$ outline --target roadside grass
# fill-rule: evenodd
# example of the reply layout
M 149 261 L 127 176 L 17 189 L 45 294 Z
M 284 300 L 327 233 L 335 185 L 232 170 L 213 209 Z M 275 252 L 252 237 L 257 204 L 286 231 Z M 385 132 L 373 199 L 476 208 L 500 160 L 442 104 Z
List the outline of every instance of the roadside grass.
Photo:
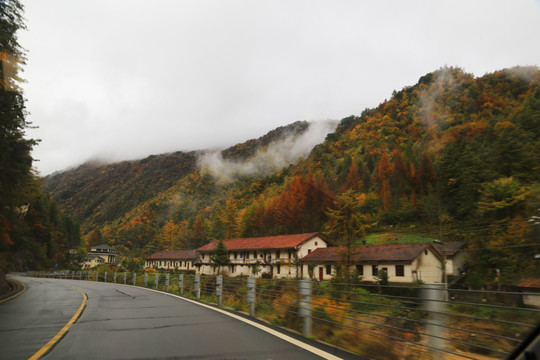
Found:
M 435 241 L 435 238 L 425 236 L 417 234 L 402 233 L 396 232 L 387 232 L 389 233 L 370 234 L 365 237 L 366 243 L 368 245 L 400 244 L 424 243 L 431 242 Z M 360 241 L 357 245 L 361 245 Z

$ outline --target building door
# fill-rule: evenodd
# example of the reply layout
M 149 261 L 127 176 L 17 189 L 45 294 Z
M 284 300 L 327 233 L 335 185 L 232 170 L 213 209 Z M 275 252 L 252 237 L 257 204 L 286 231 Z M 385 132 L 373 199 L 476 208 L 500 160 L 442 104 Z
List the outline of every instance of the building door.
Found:
M 323 279 L 323 267 L 319 267 L 319 280 L 322 281 Z

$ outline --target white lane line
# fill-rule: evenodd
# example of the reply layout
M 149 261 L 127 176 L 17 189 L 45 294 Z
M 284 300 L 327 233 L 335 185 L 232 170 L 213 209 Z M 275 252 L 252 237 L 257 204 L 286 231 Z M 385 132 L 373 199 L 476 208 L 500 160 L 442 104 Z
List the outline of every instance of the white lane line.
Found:
M 136 288 L 143 289 L 171 296 L 221 313 L 260 329 L 270 334 L 317 355 L 323 358 L 331 360 L 341 360 L 343 359 L 327 352 L 310 345 L 274 330 L 266 326 L 229 312 L 206 304 L 201 303 L 191 299 L 182 297 L 178 295 L 143 287 L 135 286 Z

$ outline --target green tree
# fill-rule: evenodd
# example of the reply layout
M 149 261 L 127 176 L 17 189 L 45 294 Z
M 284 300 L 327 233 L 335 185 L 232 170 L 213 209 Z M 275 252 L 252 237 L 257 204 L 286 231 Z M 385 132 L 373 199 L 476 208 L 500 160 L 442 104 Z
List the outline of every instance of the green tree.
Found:
M 29 194 L 35 181 L 35 177 L 31 170 L 32 163 L 31 150 L 38 141 L 25 138 L 25 130 L 31 125 L 26 119 L 25 101 L 19 85 L 21 80 L 18 76 L 22 66 L 25 62 L 25 54 L 18 42 L 16 33 L 25 27 L 23 16 L 23 7 L 18 0 L 1 1 L 0 12 L 0 148 L 0 250 L 4 250 L 14 244 L 15 237 L 12 231 L 16 231 L 19 220 L 17 210 L 25 203 L 29 201 Z
M 362 206 L 364 205 L 365 195 L 350 189 L 336 197 L 333 208 L 327 209 L 327 214 L 330 220 L 326 228 L 324 234 L 337 241 L 337 244 L 344 248 L 340 262 L 338 272 L 343 275 L 344 279 L 347 283 L 351 283 L 351 270 L 354 256 L 357 252 L 355 245 L 357 237 L 364 234 L 367 228 L 368 224 L 366 215 L 362 211 Z
M 495 216 L 496 218 L 500 219 L 513 216 L 515 211 L 524 201 L 528 192 L 525 187 L 511 177 L 507 178 L 501 178 L 482 184 L 480 201 L 478 203 L 478 208 L 481 213 Z
M 219 273 L 220 275 L 221 267 L 226 266 L 230 263 L 228 252 L 226 247 L 222 239 L 217 240 L 216 248 L 215 249 L 210 257 L 211 262 L 213 266 L 218 268 L 218 275 Z

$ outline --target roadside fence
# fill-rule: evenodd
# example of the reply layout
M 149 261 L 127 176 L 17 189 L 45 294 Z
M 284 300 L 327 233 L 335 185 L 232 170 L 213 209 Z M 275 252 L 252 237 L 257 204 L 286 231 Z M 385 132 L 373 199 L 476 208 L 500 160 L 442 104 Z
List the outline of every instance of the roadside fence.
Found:
M 286 328 L 369 358 L 402 359 L 496 359 L 507 358 L 512 352 L 540 322 L 540 293 L 457 289 L 445 289 L 442 284 L 415 285 L 381 285 L 365 283 L 353 284 L 307 280 L 283 279 L 264 279 L 249 277 L 208 276 L 177 273 L 144 272 L 140 274 L 124 272 L 71 271 L 41 272 L 32 271 L 27 276 L 105 282 L 146 287 L 173 293 L 262 319 L 273 325 Z

